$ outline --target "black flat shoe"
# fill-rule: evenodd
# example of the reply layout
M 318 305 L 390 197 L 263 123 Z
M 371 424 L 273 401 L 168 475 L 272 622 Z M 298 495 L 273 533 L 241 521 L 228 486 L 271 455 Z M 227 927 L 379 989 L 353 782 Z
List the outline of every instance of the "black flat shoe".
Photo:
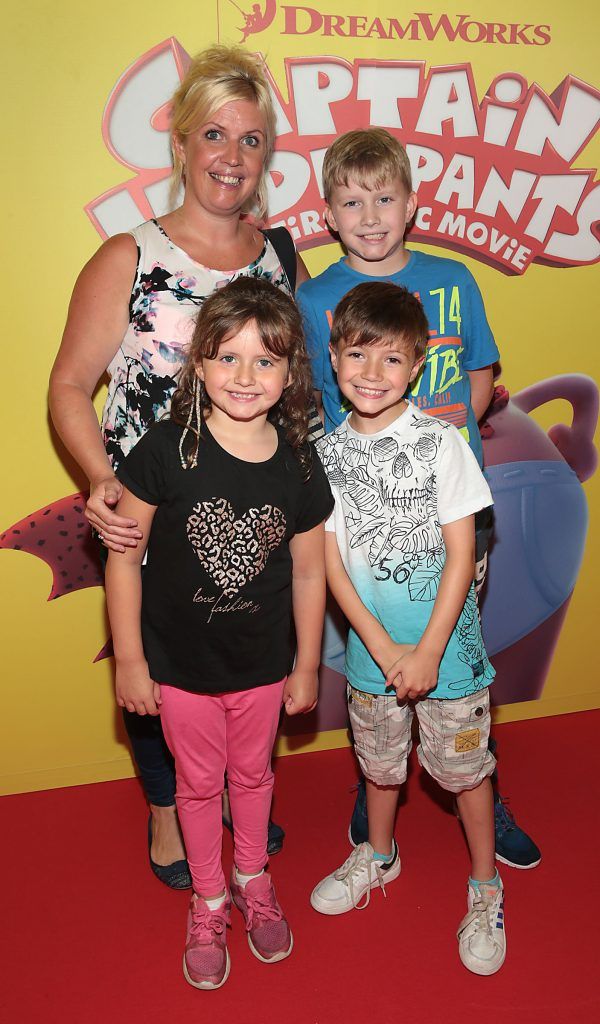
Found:
M 269 819 L 268 828 L 268 834 L 267 853 L 269 857 L 278 853 L 282 850 L 285 834 L 283 828 Z M 233 826 L 231 821 L 223 815 L 222 820 L 223 824 L 233 835 Z
M 148 822 L 148 852 L 150 865 L 153 872 L 157 878 L 171 889 L 180 890 L 192 889 L 192 880 L 187 860 L 183 859 L 174 862 L 168 865 L 159 865 L 153 861 L 150 853 L 152 841 L 152 816 L 151 813 Z

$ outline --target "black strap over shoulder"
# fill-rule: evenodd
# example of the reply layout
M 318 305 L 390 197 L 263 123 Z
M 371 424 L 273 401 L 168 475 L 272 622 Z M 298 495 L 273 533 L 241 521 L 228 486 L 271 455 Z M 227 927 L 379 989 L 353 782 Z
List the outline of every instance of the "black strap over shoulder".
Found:
M 292 293 L 295 293 L 296 281 L 296 272 L 297 268 L 296 259 L 296 251 L 292 237 L 289 231 L 284 227 L 278 227 L 264 230 L 263 233 L 273 246 L 288 279 Z

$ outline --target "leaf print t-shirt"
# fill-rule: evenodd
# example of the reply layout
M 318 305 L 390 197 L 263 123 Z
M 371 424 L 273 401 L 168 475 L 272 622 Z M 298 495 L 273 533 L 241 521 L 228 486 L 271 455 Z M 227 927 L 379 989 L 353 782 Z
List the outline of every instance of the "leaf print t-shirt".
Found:
M 287 278 L 272 244 L 266 239 L 262 252 L 254 262 L 243 268 L 225 271 L 208 268 L 196 262 L 170 239 L 156 220 L 150 220 L 130 231 L 138 247 L 138 262 L 129 305 L 129 324 L 120 346 L 108 367 L 110 380 L 102 417 L 102 436 L 108 456 L 114 470 L 152 424 L 168 413 L 177 378 L 193 331 L 195 318 L 205 298 L 237 277 L 262 277 L 291 294 Z
M 309 531 L 328 517 L 334 504 L 324 470 L 315 454 L 310 479 L 304 483 L 298 462 L 281 432 L 276 453 L 266 462 L 250 463 L 230 455 L 215 440 L 204 423 L 197 467 L 183 470 L 178 452 L 182 429 L 170 420 L 155 424 L 132 450 L 116 474 L 135 496 L 157 507 L 149 539 L 149 555 L 142 582 L 142 637 L 152 679 L 192 692 L 217 693 L 247 689 L 276 682 L 289 673 L 293 654 L 291 600 L 292 562 L 288 544 L 295 534 Z
M 367 435 L 354 431 L 347 419 L 316 445 L 334 494 L 335 507 L 325 529 L 335 533 L 343 564 L 360 598 L 396 643 L 418 644 L 431 616 L 446 556 L 441 527 L 493 504 L 491 494 L 471 449 L 454 426 L 420 413 L 410 403 L 399 418 L 379 433 Z M 434 698 L 459 698 L 488 686 L 495 674 L 484 649 L 473 584 L 440 663 L 438 685 L 426 696 Z M 346 652 L 346 676 L 355 688 L 378 695 L 386 692 L 385 677 L 356 633 L 350 628 Z

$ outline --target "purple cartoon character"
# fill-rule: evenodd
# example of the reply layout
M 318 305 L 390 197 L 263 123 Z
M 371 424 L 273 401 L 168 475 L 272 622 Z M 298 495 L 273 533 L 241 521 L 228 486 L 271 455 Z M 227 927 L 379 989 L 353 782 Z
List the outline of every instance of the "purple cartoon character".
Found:
M 540 697 L 583 557 L 588 518 L 587 502 L 581 483 L 591 477 L 597 466 L 597 453 L 592 441 L 598 417 L 598 387 L 590 377 L 573 374 L 543 380 L 509 398 L 505 388 L 497 388 L 487 423 L 482 428 L 486 473 L 495 501 L 495 532 L 490 552 L 488 577 L 482 600 L 482 619 L 485 645 L 497 671 L 493 692 L 495 704 L 508 704 Z M 547 402 L 559 398 L 568 400 L 574 409 L 572 425 L 557 424 L 546 434 L 527 414 Z

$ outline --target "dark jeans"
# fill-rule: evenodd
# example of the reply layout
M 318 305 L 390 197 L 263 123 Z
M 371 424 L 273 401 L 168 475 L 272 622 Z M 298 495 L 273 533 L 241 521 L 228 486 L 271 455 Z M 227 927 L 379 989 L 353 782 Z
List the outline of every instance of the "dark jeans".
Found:
M 164 738 L 160 716 L 141 716 L 136 713 L 123 709 L 123 719 L 132 750 L 133 757 L 139 771 L 142 784 L 149 803 L 158 806 L 174 806 L 176 783 L 174 761 Z
M 145 794 L 150 804 L 163 807 L 175 805 L 176 782 L 174 761 L 164 738 L 160 716 L 141 716 L 136 713 L 123 709 L 123 720 L 130 743 L 134 761 L 138 769 Z M 108 555 L 107 549 L 99 542 L 101 563 L 105 568 Z

